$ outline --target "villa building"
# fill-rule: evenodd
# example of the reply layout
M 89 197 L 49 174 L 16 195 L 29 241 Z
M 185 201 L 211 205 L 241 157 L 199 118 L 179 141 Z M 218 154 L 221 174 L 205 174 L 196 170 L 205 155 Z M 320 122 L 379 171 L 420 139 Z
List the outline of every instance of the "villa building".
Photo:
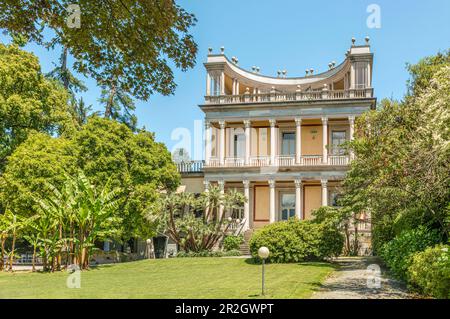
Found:
M 356 45 L 354 38 L 342 64 L 330 63 L 326 72 L 316 74 L 313 69 L 308 69 L 304 77 L 288 77 L 286 71 L 279 71 L 276 77 L 261 75 L 257 66 L 248 71 L 240 67 L 235 57 L 229 59 L 222 48 L 220 54 L 214 54 L 210 48 L 205 65 L 206 71 L 206 91 L 204 103 L 199 106 L 205 115 L 205 160 L 178 164 L 185 191 L 199 193 L 213 185 L 218 185 L 222 191 L 233 188 L 242 191 L 248 200 L 239 216 L 231 216 L 241 221 L 243 230 L 259 228 L 267 224 L 295 216 L 300 219 L 310 219 L 312 210 L 324 205 L 335 205 L 339 186 L 344 178 L 352 157 L 342 145 L 353 138 L 355 119 L 367 110 L 374 109 L 376 104 L 372 84 L 373 54 L 370 49 L 369 38 L 364 45 Z

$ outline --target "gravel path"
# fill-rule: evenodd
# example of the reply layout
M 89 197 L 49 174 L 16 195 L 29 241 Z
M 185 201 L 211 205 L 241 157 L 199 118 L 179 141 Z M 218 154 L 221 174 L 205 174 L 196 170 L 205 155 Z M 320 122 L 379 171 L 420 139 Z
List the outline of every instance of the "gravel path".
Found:
M 406 292 L 404 285 L 397 281 L 386 276 L 385 269 L 381 269 L 381 276 L 379 277 L 379 284 L 378 288 L 369 288 L 367 284 L 367 280 L 371 274 L 366 268 L 370 265 L 382 265 L 376 257 L 343 257 L 333 261 L 340 266 L 321 286 L 319 290 L 313 294 L 312 299 L 399 299 L 412 298 L 412 296 Z

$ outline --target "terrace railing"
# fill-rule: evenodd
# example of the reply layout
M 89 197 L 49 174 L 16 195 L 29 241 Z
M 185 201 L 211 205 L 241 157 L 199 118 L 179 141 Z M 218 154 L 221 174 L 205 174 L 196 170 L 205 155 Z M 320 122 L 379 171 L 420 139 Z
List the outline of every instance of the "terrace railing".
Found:
M 239 104 L 248 103 L 271 102 L 298 101 L 330 100 L 349 99 L 360 99 L 373 97 L 373 88 L 357 88 L 359 89 L 339 90 L 327 90 L 292 92 L 274 92 L 254 94 L 248 93 L 237 95 L 221 95 L 205 96 L 205 104 Z

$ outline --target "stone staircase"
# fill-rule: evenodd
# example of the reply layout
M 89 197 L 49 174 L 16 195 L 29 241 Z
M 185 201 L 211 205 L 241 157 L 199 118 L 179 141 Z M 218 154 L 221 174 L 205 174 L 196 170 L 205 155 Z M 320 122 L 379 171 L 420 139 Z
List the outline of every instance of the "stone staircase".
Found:
M 244 235 L 244 241 L 240 246 L 239 250 L 243 256 L 250 255 L 250 252 L 249 241 L 253 233 L 253 230 L 249 229 L 250 230 L 245 231 L 243 237 Z

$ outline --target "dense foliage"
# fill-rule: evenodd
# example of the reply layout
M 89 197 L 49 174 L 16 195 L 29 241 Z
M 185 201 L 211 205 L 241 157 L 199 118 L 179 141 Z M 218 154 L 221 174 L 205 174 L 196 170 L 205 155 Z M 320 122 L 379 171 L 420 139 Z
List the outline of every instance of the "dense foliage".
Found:
M 270 251 L 270 255 L 267 261 L 279 263 L 297 262 L 307 260 L 318 260 L 339 255 L 342 251 L 344 240 L 343 235 L 333 222 L 325 221 L 306 221 L 291 220 L 278 222 L 268 225 L 254 233 L 250 241 L 250 250 L 253 257 L 257 258 L 258 249 L 263 246 L 267 247 Z
M 450 113 L 448 112 L 450 104 L 450 51 L 434 57 L 425 58 L 416 65 L 408 67 L 411 73 L 409 93 L 402 102 L 383 100 L 376 111 L 367 112 L 356 121 L 355 139 L 350 145 L 356 156 L 344 184 L 344 194 L 342 198 L 342 204 L 347 211 L 352 212 L 366 211 L 370 213 L 373 230 L 373 249 L 378 254 L 382 246 L 404 231 L 417 228 L 422 225 L 439 232 L 445 242 L 448 238 L 450 222 L 449 200 L 450 196 L 449 182 L 450 176 Z
M 425 251 L 414 254 L 412 260 L 411 265 L 408 270 L 408 276 L 410 280 L 410 285 L 418 290 L 422 293 L 437 298 L 450 299 L 450 256 L 449 245 L 435 245 L 437 246 L 427 248 Z
M 50 184 L 45 185 L 49 191 L 49 195 L 41 197 L 33 195 L 37 204 L 36 214 L 26 219 L 8 210 L 5 215 L 0 215 L 0 222 L 3 226 L 3 238 L 12 237 L 12 244 L 9 253 L 10 259 L 9 270 L 12 270 L 12 264 L 15 257 L 15 241 L 21 235 L 33 248 L 33 271 L 37 251 L 42 258 L 44 270 L 60 270 L 62 265 L 76 264 L 82 269 L 89 268 L 89 259 L 92 254 L 95 242 L 107 238 L 113 238 L 120 229 L 116 226 L 121 223 L 121 218 L 117 216 L 120 189 L 111 189 L 109 183 L 102 187 L 94 187 L 80 170 L 75 177 L 66 176 L 62 186 L 58 189 Z M 2 240 L 1 255 L 5 255 L 6 248 Z
M 428 247 L 437 244 L 441 239 L 436 230 L 430 230 L 424 227 L 412 230 L 406 230 L 392 240 L 385 244 L 380 251 L 380 255 L 393 273 L 399 278 L 406 280 L 407 278 L 407 272 L 410 265 L 411 265 L 413 254 L 424 250 Z
M 210 251 L 224 238 L 228 231 L 232 220 L 233 212 L 236 208 L 241 208 L 245 201 L 244 195 L 236 190 L 231 190 L 223 194 L 219 187 L 211 187 L 208 191 L 201 194 L 200 198 L 195 198 L 193 194 L 189 193 L 170 193 L 165 196 L 161 196 L 149 209 L 147 215 L 147 219 L 152 223 L 160 225 L 160 232 L 166 232 L 171 239 L 177 243 L 182 251 L 188 252 L 192 251 L 195 252 Z
M 0 173 L 6 164 L 6 159 L 32 132 L 44 132 L 49 134 L 62 133 L 71 128 L 72 124 L 67 104 L 68 98 L 67 92 L 55 82 L 48 79 L 42 74 L 37 57 L 31 53 L 21 50 L 17 46 L 0 44 Z
M 241 235 L 237 236 L 233 235 L 228 235 L 230 236 L 226 236 L 223 241 L 223 247 L 225 251 L 238 250 L 240 246 L 244 241 L 243 236 Z
M 147 100 L 151 94 L 157 92 L 166 95 L 173 93 L 175 88 L 174 77 L 170 65 L 185 70 L 194 66 L 197 46 L 188 31 L 196 22 L 195 16 L 187 12 L 173 1 L 159 0 L 131 0 L 111 1 L 81 0 L 75 3 L 70 0 L 43 0 L 39 1 L 29 0 L 20 1 L 20 5 L 14 0 L 1 0 L 0 5 L 0 28 L 7 30 L 12 35 L 20 35 L 27 40 L 32 41 L 50 48 L 60 45 L 75 58 L 74 69 L 87 77 L 96 79 L 99 86 L 106 86 L 112 91 L 120 91 L 125 92 L 139 99 Z M 71 27 L 66 21 L 73 22 L 73 13 L 68 6 L 76 4 L 81 8 L 80 17 L 80 27 Z
M 126 125 L 102 118 L 92 117 L 82 128 L 68 138 L 62 137 L 53 137 L 43 134 L 33 134 L 10 156 L 0 186 L 0 198 L 3 204 L 21 215 L 30 216 L 37 210 L 36 196 L 43 197 L 48 194 L 48 190 L 45 186 L 48 182 L 58 189 L 65 180 L 65 173 L 71 175 L 79 169 L 83 170 L 87 177 L 98 187 L 103 187 L 108 183 L 114 188 L 121 188 L 121 199 L 117 214 L 123 219 L 121 234 L 124 240 L 140 235 L 146 237 L 151 235 L 152 230 L 144 218 L 144 212 L 150 203 L 155 200 L 162 189 L 173 190 L 178 186 L 180 178 L 173 163 L 169 152 L 163 144 L 155 142 L 153 134 L 146 131 L 133 133 Z

